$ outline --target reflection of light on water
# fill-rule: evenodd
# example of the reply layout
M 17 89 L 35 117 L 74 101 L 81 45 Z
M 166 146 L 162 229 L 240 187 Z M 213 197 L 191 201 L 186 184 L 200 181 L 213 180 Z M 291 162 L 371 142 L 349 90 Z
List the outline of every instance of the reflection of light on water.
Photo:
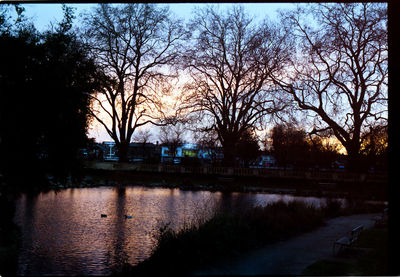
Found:
M 217 209 L 232 209 L 248 205 L 264 205 L 281 200 L 287 202 L 294 200 L 301 200 L 316 206 L 325 204 L 325 200 L 313 197 L 300 197 L 276 194 L 228 193 L 202 191 L 183 191 L 176 189 L 136 187 L 117 188 L 105 187 L 97 188 L 84 188 L 66 189 L 56 193 L 52 191 L 40 194 L 36 197 L 29 197 L 24 195 L 17 201 L 15 222 L 20 226 L 23 233 L 22 247 L 19 260 L 19 274 L 49 275 L 92 275 L 111 274 L 110 268 L 117 266 L 124 261 L 135 264 L 147 258 L 150 254 L 155 242 L 154 237 L 155 232 L 162 224 L 171 223 L 170 227 L 176 230 L 212 216 Z M 101 218 L 100 214 L 107 214 L 107 218 Z M 126 219 L 125 215 L 129 215 L 133 218 Z
M 326 205 L 326 198 L 308 197 L 297 196 L 280 194 L 256 194 L 255 196 L 257 205 L 264 206 L 268 204 L 268 203 L 272 203 L 280 201 L 287 203 L 295 200 L 304 202 L 305 203 L 311 206 L 312 205 L 317 208 Z M 343 205 L 346 203 L 346 199 L 334 199 L 338 201 Z

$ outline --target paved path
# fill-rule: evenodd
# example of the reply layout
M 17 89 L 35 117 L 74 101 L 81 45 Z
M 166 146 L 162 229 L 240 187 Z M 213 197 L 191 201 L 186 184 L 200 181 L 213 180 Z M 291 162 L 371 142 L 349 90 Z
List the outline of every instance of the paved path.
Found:
M 217 266 L 211 267 L 199 272 L 194 275 L 283 275 L 287 274 L 292 275 L 298 275 L 309 265 L 321 259 L 332 257 L 332 249 L 334 241 L 346 233 L 353 228 L 361 224 L 367 229 L 372 227 L 374 223 L 373 218 L 376 214 L 363 214 L 359 215 L 345 216 L 332 219 L 327 221 L 325 225 L 315 230 L 298 236 L 285 241 L 278 242 L 240 257 L 227 261 L 222 262 Z

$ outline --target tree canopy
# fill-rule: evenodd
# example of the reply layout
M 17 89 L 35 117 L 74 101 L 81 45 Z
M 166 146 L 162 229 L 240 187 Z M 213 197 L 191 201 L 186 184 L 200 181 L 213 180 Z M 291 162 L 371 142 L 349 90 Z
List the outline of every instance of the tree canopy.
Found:
M 161 125 L 168 119 L 163 108 L 163 96 L 169 94 L 170 88 L 169 80 L 174 76 L 171 67 L 165 70 L 165 66 L 175 64 L 178 57 L 181 39 L 186 35 L 180 21 L 172 18 L 167 8 L 160 8 L 154 4 L 126 4 L 119 6 L 101 4 L 91 12 L 87 14 L 84 20 L 83 37 L 90 46 L 90 50 L 97 63 L 103 70 L 103 76 L 99 76 L 99 80 L 103 83 L 103 87 L 92 97 L 93 102 L 92 115 L 104 128 L 117 145 L 120 161 L 127 161 L 127 147 L 137 127 L 148 124 Z M 106 116 L 105 120 L 101 115 Z
M 361 146 L 368 135 L 369 129 L 387 123 L 388 79 L 387 9 L 386 4 L 382 3 L 322 3 L 317 5 L 313 4 L 305 7 L 300 6 L 294 11 L 287 12 L 282 14 L 282 23 L 297 46 L 298 51 L 293 53 L 290 64 L 283 75 L 274 75 L 275 81 L 283 91 L 290 95 L 300 109 L 308 112 L 313 119 L 314 128 L 312 132 L 316 134 L 329 130 L 342 144 L 346 149 L 352 165 L 356 165 L 360 157 Z
M 288 56 L 288 44 L 284 35 L 278 27 L 267 21 L 262 24 L 256 24 L 241 7 L 235 7 L 225 12 L 221 12 L 210 7 L 198 10 L 191 24 L 193 38 L 187 46 L 183 60 L 184 66 L 190 76 L 190 80 L 186 86 L 186 94 L 181 109 L 196 117 L 205 132 L 213 130 L 217 133 L 218 138 L 224 149 L 224 155 L 225 165 L 233 164 L 237 143 L 245 132 L 259 128 L 269 115 L 283 109 L 283 105 L 276 98 L 277 91 L 272 89 L 270 76 L 273 72 L 279 74 Z
M 14 179 L 26 177 L 33 183 L 36 176 L 50 171 L 58 176 L 64 176 L 78 165 L 77 160 L 78 149 L 85 146 L 88 123 L 89 96 L 97 85 L 92 80 L 97 68 L 76 37 L 63 23 L 67 23 L 71 18 L 67 18 L 60 24 L 60 28 L 47 31 L 41 34 L 27 25 L 0 34 L 1 59 L 0 70 L 0 132 L 1 170 Z M 65 10 L 67 16 L 71 11 Z M 22 166 L 25 173 L 21 174 Z

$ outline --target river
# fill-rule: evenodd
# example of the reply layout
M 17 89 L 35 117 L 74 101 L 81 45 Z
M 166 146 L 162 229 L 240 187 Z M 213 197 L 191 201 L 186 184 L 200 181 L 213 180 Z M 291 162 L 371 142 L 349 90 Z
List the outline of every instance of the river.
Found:
M 168 223 L 176 230 L 187 224 L 209 216 L 220 209 L 229 209 L 246 205 L 263 205 L 280 200 L 289 201 L 296 199 L 318 206 L 325 204 L 325 198 L 290 196 L 292 195 L 252 193 L 227 193 L 204 191 L 184 191 L 179 189 L 159 188 L 152 188 L 137 186 L 129 186 L 124 188 L 107 187 L 85 188 L 73 188 L 43 193 L 34 196 L 22 195 L 16 202 L 15 222 L 21 227 L 22 235 L 22 243 L 19 258 L 18 275 L 108 275 L 123 262 L 127 262 L 133 265 L 145 259 L 150 255 L 155 243 L 155 238 L 158 228 Z

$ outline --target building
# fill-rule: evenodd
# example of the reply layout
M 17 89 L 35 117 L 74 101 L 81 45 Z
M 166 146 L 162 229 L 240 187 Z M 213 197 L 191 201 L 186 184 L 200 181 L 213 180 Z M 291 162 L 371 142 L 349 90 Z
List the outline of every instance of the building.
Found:
M 128 152 L 127 156 L 129 161 L 134 162 L 141 162 L 158 163 L 160 159 L 160 147 L 158 144 L 148 143 L 130 143 L 129 145 Z M 119 161 L 118 154 L 118 149 L 116 146 L 115 142 L 104 142 L 98 145 L 101 149 L 103 154 L 103 161 Z
M 134 162 L 155 163 L 159 163 L 160 159 L 161 147 L 158 143 L 154 144 L 155 143 L 131 143 L 129 144 L 128 153 L 128 157 L 129 161 Z
M 197 144 L 185 143 L 177 147 L 175 153 L 171 151 L 169 146 L 161 146 L 161 163 L 166 163 L 181 164 L 183 163 L 207 165 L 214 164 L 217 160 L 222 162 L 223 156 L 222 151 L 218 151 L 211 149 L 204 149 L 200 148 Z
M 276 159 L 271 155 L 260 155 L 255 163 L 255 164 L 249 167 L 256 168 L 270 168 L 275 166 L 276 164 Z
M 199 158 L 199 149 L 197 145 L 195 144 L 185 143 L 180 146 L 177 147 L 175 151 L 172 151 L 170 146 L 162 146 L 161 149 L 161 162 L 164 163 L 170 163 L 179 164 L 182 162 L 182 158 Z
M 118 161 L 117 150 L 117 148 L 115 142 L 104 142 L 99 146 L 102 148 L 103 154 L 103 160 L 106 161 Z
M 185 143 L 177 147 L 176 148 L 175 152 L 171 151 L 170 146 L 151 143 L 130 143 L 128 150 L 128 160 L 131 162 L 158 164 L 156 163 L 178 164 L 194 166 L 198 165 L 213 166 L 220 166 L 224 156 L 223 153 L 222 148 L 212 149 L 203 149 L 198 146 L 200 145 L 189 143 Z M 104 142 L 98 145 L 102 152 L 102 159 L 105 161 L 118 161 L 118 151 L 115 142 Z M 270 155 L 260 155 L 256 161 L 249 167 L 264 168 L 275 167 L 276 161 L 274 157 Z

